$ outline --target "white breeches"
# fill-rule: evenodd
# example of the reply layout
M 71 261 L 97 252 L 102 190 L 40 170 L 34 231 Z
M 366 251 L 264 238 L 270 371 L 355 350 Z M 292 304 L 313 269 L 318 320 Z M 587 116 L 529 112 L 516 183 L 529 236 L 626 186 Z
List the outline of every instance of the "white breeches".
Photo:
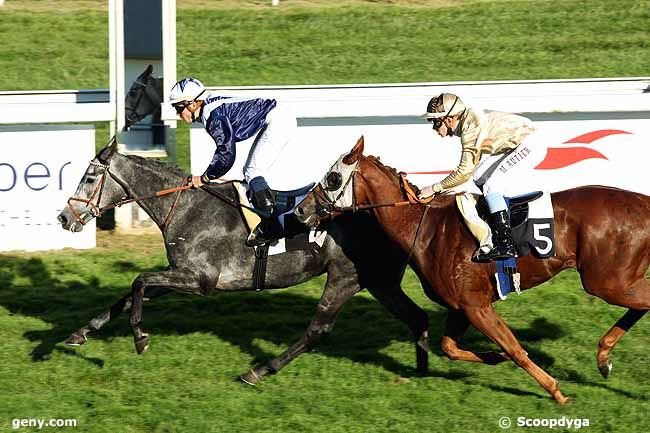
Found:
M 283 106 L 279 104 L 268 113 L 266 120 L 266 127 L 259 132 L 255 139 L 243 168 L 244 177 L 247 182 L 258 176 L 264 177 L 272 188 L 277 188 L 272 182 L 274 167 L 283 157 L 289 143 L 296 133 L 297 127 L 297 122 L 294 114 Z
M 543 190 L 542 185 L 537 185 L 534 181 L 534 169 L 544 158 L 546 154 L 546 147 L 540 142 L 534 133 L 523 141 L 520 145 L 505 156 L 501 154 L 497 155 L 486 155 L 479 163 L 473 175 L 473 181 L 479 185 L 483 182 L 483 195 L 486 196 L 491 193 L 499 193 L 505 196 L 514 196 L 537 190 Z

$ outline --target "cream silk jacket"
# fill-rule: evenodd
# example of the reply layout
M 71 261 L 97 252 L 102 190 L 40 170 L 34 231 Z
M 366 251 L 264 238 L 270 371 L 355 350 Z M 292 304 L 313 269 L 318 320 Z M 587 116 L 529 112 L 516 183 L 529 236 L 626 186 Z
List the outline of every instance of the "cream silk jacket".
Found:
M 460 137 L 462 146 L 461 160 L 456 169 L 441 181 L 432 186 L 433 190 L 437 192 L 460 185 L 471 178 L 483 154 L 493 155 L 503 153 L 515 148 L 529 135 L 535 130 L 531 120 L 525 117 L 514 114 L 492 111 L 475 110 L 468 107 L 466 112 L 460 119 L 455 135 Z

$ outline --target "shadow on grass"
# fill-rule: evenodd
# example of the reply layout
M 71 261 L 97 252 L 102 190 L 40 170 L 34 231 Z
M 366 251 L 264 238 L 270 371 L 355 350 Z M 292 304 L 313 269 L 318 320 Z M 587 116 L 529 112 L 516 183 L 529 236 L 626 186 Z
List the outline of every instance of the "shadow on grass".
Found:
M 279 354 L 266 351 L 254 342 L 260 340 L 286 347 L 300 338 L 314 313 L 317 301 L 313 297 L 294 292 L 255 292 L 221 293 L 204 298 L 173 293 L 145 304 L 143 323 L 155 341 L 156 336 L 189 334 L 196 332 L 208 332 L 252 355 L 254 365 L 267 362 Z M 12 313 L 35 317 L 51 325 L 53 329 L 27 331 L 24 337 L 38 343 L 31 353 L 33 361 L 46 361 L 54 351 L 83 359 L 99 367 L 104 366 L 104 360 L 87 357 L 61 344 L 70 334 L 110 306 L 122 295 L 128 292 L 128 288 L 104 288 L 96 277 L 85 283 L 74 281 L 61 281 L 51 274 L 41 259 L 1 256 L 0 261 L 0 303 Z M 375 300 L 355 295 L 345 306 L 336 323 L 335 330 L 321 339 L 313 349 L 327 356 L 346 358 L 356 362 L 377 365 L 401 376 L 416 376 L 415 363 L 406 365 L 380 352 L 394 342 L 411 342 L 411 335 L 406 326 L 394 318 Z M 529 327 L 514 330 L 535 361 L 545 369 L 554 365 L 554 358 L 540 350 L 528 347 L 527 343 L 559 338 L 565 334 L 562 328 L 546 319 L 540 318 L 533 321 Z M 118 336 L 132 336 L 127 315 L 121 315 L 90 338 L 106 339 Z M 433 334 L 431 343 L 434 353 L 442 356 L 438 344 L 446 316 L 444 310 L 428 311 Z M 453 380 L 468 380 L 475 375 L 470 364 L 459 364 L 462 369 L 430 371 L 428 375 Z M 481 334 L 471 329 L 462 341 L 463 346 L 478 351 L 495 350 L 495 346 Z M 490 389 L 517 395 L 540 395 L 491 384 Z M 591 383 L 577 372 L 565 371 L 576 382 L 594 386 L 604 385 Z M 119 271 L 138 271 L 131 263 L 121 262 L 115 264 Z M 624 392 L 603 386 L 615 392 Z

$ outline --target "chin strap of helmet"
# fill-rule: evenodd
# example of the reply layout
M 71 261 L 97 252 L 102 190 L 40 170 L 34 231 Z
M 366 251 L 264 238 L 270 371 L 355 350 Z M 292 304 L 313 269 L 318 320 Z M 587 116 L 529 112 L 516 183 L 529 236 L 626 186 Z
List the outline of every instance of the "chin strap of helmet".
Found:
M 205 93 L 206 90 L 204 89 L 189 103 L 192 103 L 197 102 L 198 98 Z M 197 121 L 197 120 L 195 116 L 196 111 L 200 111 L 198 110 L 196 110 L 191 112 L 191 118 L 193 123 Z
M 460 126 L 460 119 L 462 118 L 466 111 L 466 109 L 462 111 L 459 115 L 455 116 L 450 116 L 450 115 L 456 104 L 459 100 L 459 98 L 457 95 L 454 101 L 454 102 L 444 117 L 457 117 L 458 121 L 455 128 L 452 130 L 451 128 L 447 128 L 447 136 L 453 136 L 456 132 L 457 130 Z

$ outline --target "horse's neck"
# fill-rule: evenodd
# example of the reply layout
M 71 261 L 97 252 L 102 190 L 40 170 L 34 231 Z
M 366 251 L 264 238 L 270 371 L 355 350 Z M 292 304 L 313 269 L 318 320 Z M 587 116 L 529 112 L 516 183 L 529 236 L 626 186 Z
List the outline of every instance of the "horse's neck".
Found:
M 387 234 L 395 241 L 408 251 L 412 247 L 416 234 L 419 240 L 429 233 L 433 233 L 439 225 L 441 220 L 453 209 L 446 199 L 435 199 L 429 206 L 419 205 L 411 205 L 395 207 L 387 206 L 380 207 L 375 209 L 375 215 Z M 367 192 L 370 203 L 390 204 L 406 200 L 398 177 L 388 176 L 389 182 L 385 176 L 374 176 L 375 181 L 369 184 L 370 188 Z M 422 227 L 430 227 L 425 231 L 428 233 L 423 233 Z
M 149 160 L 130 157 L 116 153 L 111 160 L 111 172 L 123 183 L 129 198 L 133 198 L 147 196 L 159 191 L 178 187 L 186 183 L 186 177 Z M 164 222 L 166 215 L 170 210 L 176 197 L 175 193 L 137 202 L 151 219 L 159 225 Z
M 163 97 L 163 78 L 151 78 L 151 84 L 150 88 L 148 85 L 148 88 L 155 94 L 156 100 L 160 100 L 162 103 Z

